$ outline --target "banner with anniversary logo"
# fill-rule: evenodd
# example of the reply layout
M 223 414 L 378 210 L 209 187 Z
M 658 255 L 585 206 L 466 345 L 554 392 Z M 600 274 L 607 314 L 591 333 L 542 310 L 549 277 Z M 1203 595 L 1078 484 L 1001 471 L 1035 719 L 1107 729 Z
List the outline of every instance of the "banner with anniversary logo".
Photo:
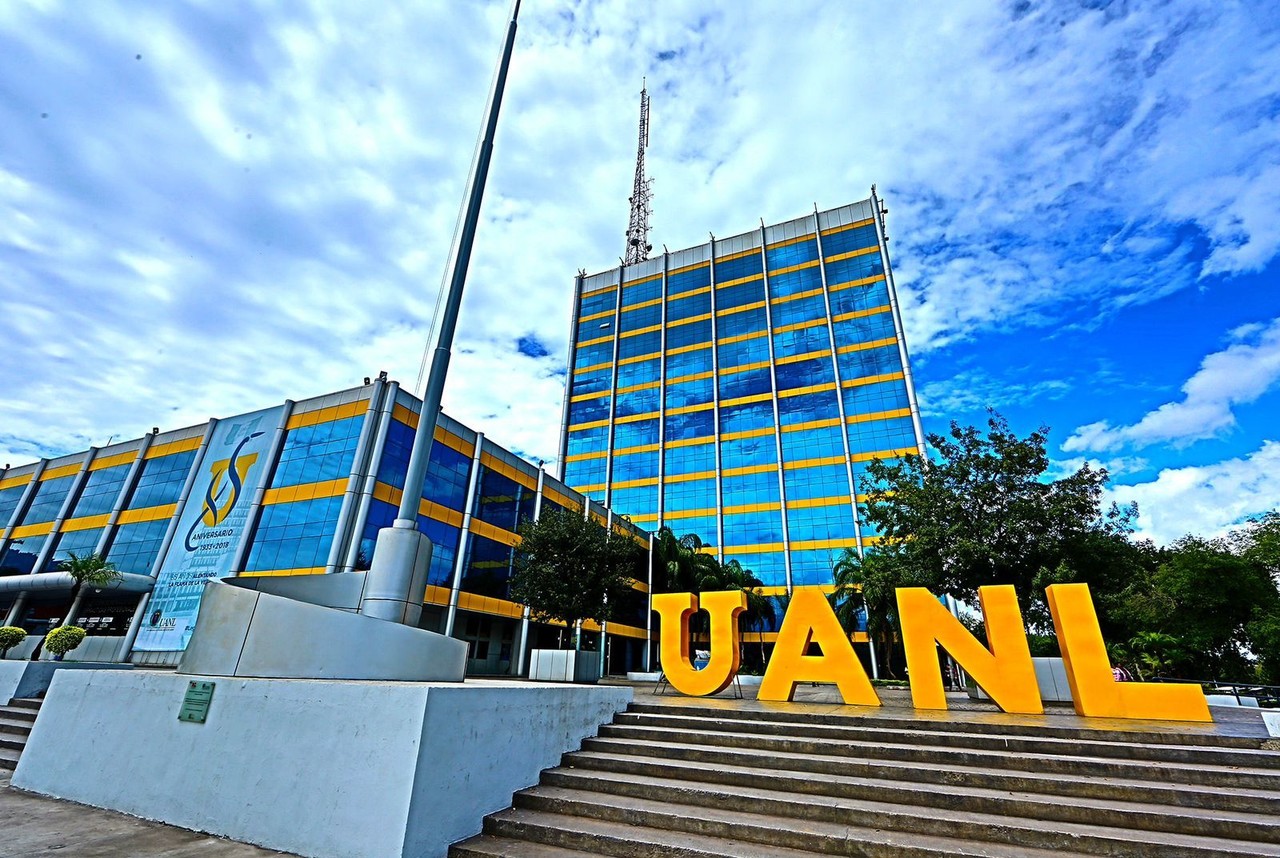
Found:
M 135 651 L 184 651 L 191 637 L 205 584 L 210 579 L 230 575 L 236 549 L 242 537 L 253 496 L 264 479 L 270 445 L 282 411 L 280 406 L 217 422 L 197 468 L 197 477 L 179 514 L 178 527 L 159 571 L 151 599 L 134 647 Z

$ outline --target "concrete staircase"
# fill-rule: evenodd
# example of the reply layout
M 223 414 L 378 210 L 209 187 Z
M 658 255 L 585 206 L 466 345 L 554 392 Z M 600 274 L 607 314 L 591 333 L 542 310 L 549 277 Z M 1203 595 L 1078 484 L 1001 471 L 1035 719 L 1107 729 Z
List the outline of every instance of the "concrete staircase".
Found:
M 490 856 L 723 856 L 735 858 L 785 858 L 802 855 L 885 856 L 1158 856 L 1165 858 L 1224 856 L 1280 856 L 1280 752 L 1262 749 L 1262 738 L 1222 735 L 1223 731 L 1186 725 L 1106 730 L 1034 725 L 1034 720 L 968 712 L 936 720 L 878 714 L 821 713 L 724 707 L 710 704 L 636 703 L 543 776 L 539 785 L 515 794 L 513 807 L 486 817 L 483 834 L 452 846 L 451 858 Z
M 14 699 L 6 706 L 0 706 L 0 770 L 12 770 L 16 768 L 20 756 L 36 719 L 42 701 L 36 700 Z

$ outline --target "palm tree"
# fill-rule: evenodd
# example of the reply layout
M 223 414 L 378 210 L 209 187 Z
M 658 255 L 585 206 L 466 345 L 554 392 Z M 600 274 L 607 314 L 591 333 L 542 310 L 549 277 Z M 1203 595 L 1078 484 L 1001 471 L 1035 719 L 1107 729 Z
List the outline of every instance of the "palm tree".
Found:
M 744 626 L 757 632 L 762 666 L 766 661 L 766 657 L 763 638 L 764 630 L 776 622 L 777 614 L 773 600 L 759 591 L 764 583 L 734 558 L 721 566 L 721 577 L 719 589 L 727 590 L 740 589 L 747 595 L 747 611 L 741 616 L 740 621 Z
M 75 582 L 72 592 L 71 603 L 60 625 L 70 625 L 78 612 L 86 585 L 93 588 L 105 587 L 122 579 L 122 573 L 101 555 L 93 552 L 83 555 L 78 555 L 74 552 L 69 552 L 68 558 L 60 563 L 59 570 L 68 573 Z
M 877 659 L 883 667 L 883 675 L 892 677 L 890 650 L 896 630 L 896 586 L 905 585 L 899 578 L 898 571 L 889 556 L 872 552 L 860 556 L 854 548 L 845 548 L 833 566 L 835 590 L 829 598 L 843 629 L 851 633 L 856 630 L 860 616 L 865 613 L 868 638 L 875 643 Z

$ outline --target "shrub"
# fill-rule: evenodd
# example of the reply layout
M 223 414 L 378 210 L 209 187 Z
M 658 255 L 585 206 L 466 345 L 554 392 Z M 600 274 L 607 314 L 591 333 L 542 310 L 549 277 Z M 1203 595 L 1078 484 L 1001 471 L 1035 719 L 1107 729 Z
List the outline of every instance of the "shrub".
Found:
M 62 656 L 78 647 L 85 637 L 86 633 L 84 629 L 76 626 L 62 626 L 51 631 L 45 638 L 44 649 L 56 656 Z
M 0 658 L 6 657 L 8 650 L 21 643 L 26 636 L 26 631 L 20 627 L 12 626 L 4 626 L 0 628 Z

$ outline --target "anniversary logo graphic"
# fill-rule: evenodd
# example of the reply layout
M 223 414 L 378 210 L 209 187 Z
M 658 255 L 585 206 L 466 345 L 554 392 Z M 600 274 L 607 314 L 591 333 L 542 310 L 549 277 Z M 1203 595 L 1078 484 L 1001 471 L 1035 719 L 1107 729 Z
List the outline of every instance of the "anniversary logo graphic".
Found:
M 185 651 L 193 629 L 205 583 L 209 579 L 229 575 L 237 546 L 243 534 L 252 497 L 263 481 L 269 445 L 281 411 L 278 407 L 225 420 L 216 424 L 201 461 L 197 465 L 197 478 L 179 515 L 177 531 L 160 569 L 147 616 L 134 647 L 144 651 Z

